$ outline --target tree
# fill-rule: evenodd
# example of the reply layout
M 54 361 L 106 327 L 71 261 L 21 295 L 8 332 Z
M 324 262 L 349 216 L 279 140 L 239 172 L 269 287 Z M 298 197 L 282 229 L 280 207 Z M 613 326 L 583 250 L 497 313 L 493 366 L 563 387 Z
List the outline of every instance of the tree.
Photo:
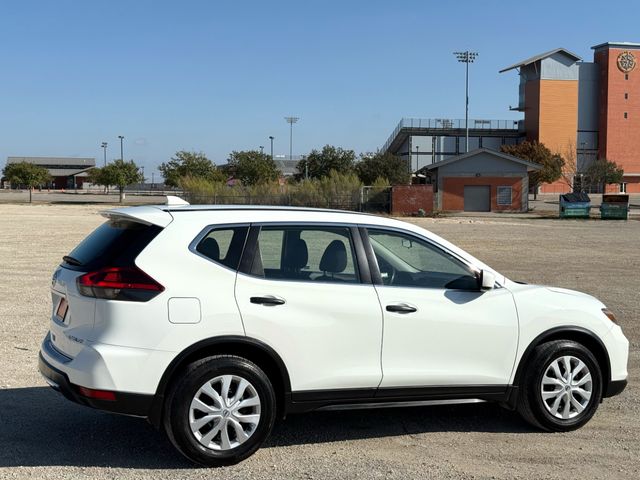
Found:
M 604 159 L 598 159 L 591 164 L 587 169 L 585 173 L 587 180 L 591 186 L 598 186 L 602 185 L 604 192 L 604 186 L 608 184 L 615 184 L 622 183 L 624 172 L 615 162 Z
M 387 185 L 405 185 L 409 183 L 410 179 L 410 174 L 406 161 L 395 155 L 387 152 L 378 152 L 374 153 L 360 154 L 360 161 L 355 165 L 355 169 L 361 181 L 366 185 L 373 185 L 376 180 L 382 177 L 388 181 Z
M 569 144 L 563 155 L 564 163 L 561 176 L 563 182 L 573 191 L 577 190 L 576 179 L 580 173 L 580 166 L 578 160 L 577 150 L 573 144 Z
M 18 186 L 23 185 L 29 189 L 29 203 L 32 203 L 32 189 L 50 181 L 51 177 L 46 169 L 37 165 L 22 161 L 24 162 L 12 163 L 8 163 L 3 170 L 3 175 L 8 178 L 12 185 Z
M 256 185 L 271 182 L 278 179 L 281 173 L 278 168 L 274 160 L 268 155 L 255 150 L 249 151 L 233 151 L 230 156 L 226 169 L 235 178 L 239 180 L 245 186 Z
M 529 183 L 534 187 L 536 192 L 538 186 L 542 183 L 551 183 L 559 179 L 562 174 L 565 161 L 560 154 L 552 153 L 544 144 L 534 141 L 532 142 L 526 141 L 516 145 L 503 145 L 501 148 L 502 152 L 541 165 L 542 169 L 529 173 Z
M 309 178 L 322 178 L 328 176 L 332 170 L 338 173 L 347 174 L 354 171 L 355 153 L 353 150 L 347 150 L 329 145 L 325 145 L 320 152 L 314 149 L 306 158 L 297 163 L 298 174 L 296 176 L 297 179 L 305 178 L 307 172 Z
M 120 197 L 119 200 L 121 204 L 124 199 L 124 188 L 128 185 L 143 182 L 144 178 L 138 167 L 133 160 L 127 162 L 119 159 L 101 168 L 92 169 L 91 176 L 93 182 L 100 185 L 107 186 L 114 185 L 118 187 Z
M 109 182 L 110 179 L 106 177 L 109 171 L 102 168 L 95 167 L 88 171 L 88 180 L 92 183 L 97 185 L 101 185 L 105 187 L 105 192 L 108 193 L 109 186 L 111 185 Z
M 218 169 L 212 161 L 208 159 L 204 153 L 198 152 L 179 151 L 174 155 L 169 162 L 163 163 L 158 168 L 165 180 L 165 185 L 172 187 L 176 187 L 180 186 L 180 179 L 184 177 L 201 178 L 214 182 L 225 181 L 224 174 Z

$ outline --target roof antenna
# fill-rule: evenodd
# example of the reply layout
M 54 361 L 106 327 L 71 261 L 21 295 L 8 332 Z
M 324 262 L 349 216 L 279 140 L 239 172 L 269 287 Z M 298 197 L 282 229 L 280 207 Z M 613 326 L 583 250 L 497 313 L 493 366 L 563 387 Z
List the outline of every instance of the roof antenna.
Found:
M 179 197 L 175 196 L 167 195 L 165 205 L 170 206 L 188 206 L 191 204 Z

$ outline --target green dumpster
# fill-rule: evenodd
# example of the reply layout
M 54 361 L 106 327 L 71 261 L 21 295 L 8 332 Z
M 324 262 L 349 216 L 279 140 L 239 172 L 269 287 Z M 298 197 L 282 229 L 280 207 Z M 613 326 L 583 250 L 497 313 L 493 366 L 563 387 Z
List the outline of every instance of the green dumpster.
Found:
M 628 220 L 629 202 L 629 196 L 625 194 L 609 194 L 603 196 L 602 202 L 600 207 L 601 217 L 603 219 L 624 220 Z
M 589 196 L 585 193 L 570 193 L 566 194 L 560 195 L 559 200 L 559 214 L 560 218 L 589 218 L 590 214 L 591 205 Z

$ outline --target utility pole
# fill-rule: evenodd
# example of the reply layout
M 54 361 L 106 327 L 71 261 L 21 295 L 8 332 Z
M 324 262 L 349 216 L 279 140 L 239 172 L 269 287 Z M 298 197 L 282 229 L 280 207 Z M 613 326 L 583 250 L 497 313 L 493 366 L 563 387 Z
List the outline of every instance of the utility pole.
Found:
M 264 150 L 264 146 L 261 145 L 259 146 L 261 155 L 265 152 L 263 152 Z
M 123 144 L 124 136 L 120 135 L 118 137 L 120 140 L 121 159 L 123 161 L 124 161 L 123 150 Z
M 297 122 L 299 119 L 299 117 L 288 116 L 290 117 L 285 117 L 285 119 L 290 125 L 290 151 L 289 160 L 292 160 L 292 140 L 293 124 Z
M 271 160 L 275 159 L 274 158 L 273 149 L 274 136 L 269 136 L 271 147 L 270 151 L 271 155 Z
M 479 53 L 475 52 L 471 52 L 467 50 L 463 52 L 453 52 L 459 63 L 465 63 L 466 70 L 465 83 L 465 120 L 466 142 L 466 147 L 465 152 L 469 152 L 469 133 L 468 120 L 469 98 L 469 64 L 474 62 Z
M 103 142 L 101 143 L 101 147 L 103 150 L 104 158 L 104 162 L 103 166 L 106 166 L 107 162 L 106 156 L 107 144 L 108 146 L 107 142 Z
M 419 145 L 416 145 L 416 161 L 415 180 L 416 185 L 418 182 L 418 178 L 419 160 Z

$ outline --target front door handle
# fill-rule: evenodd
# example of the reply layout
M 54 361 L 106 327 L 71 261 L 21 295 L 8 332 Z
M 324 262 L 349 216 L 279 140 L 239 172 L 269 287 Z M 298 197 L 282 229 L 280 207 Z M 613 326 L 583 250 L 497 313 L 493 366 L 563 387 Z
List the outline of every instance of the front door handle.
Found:
M 281 298 L 273 296 L 268 295 L 264 296 L 260 296 L 250 297 L 250 302 L 253 304 L 258 304 L 268 306 L 276 306 L 285 304 L 285 300 Z
M 417 311 L 417 308 L 406 304 L 392 304 L 386 306 L 386 310 L 389 312 L 405 314 L 409 313 L 413 313 Z

